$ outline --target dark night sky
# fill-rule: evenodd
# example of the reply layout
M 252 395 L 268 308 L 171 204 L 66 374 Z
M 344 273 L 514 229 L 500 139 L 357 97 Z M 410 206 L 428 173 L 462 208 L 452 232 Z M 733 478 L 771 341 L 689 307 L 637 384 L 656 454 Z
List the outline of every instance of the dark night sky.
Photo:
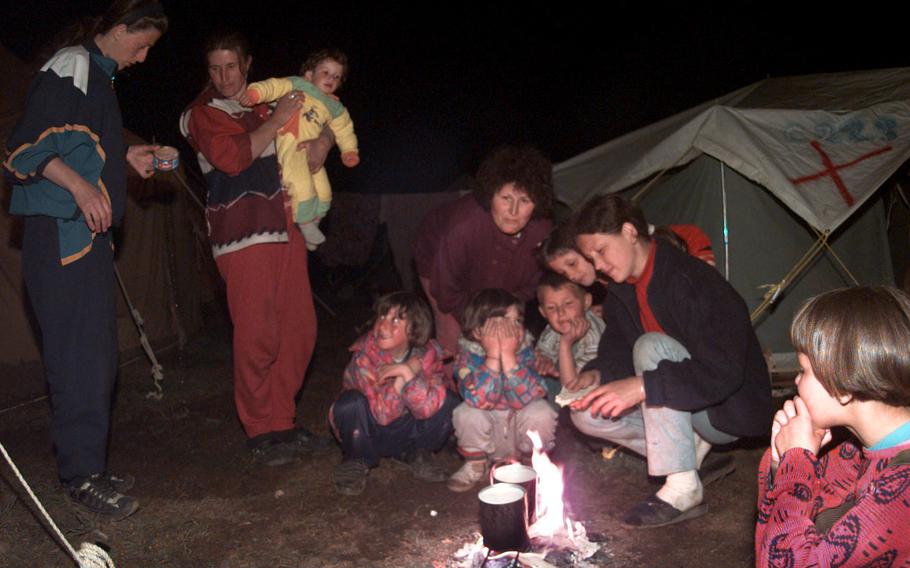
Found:
M 127 128 L 170 145 L 180 142 L 175 123 L 182 108 L 203 87 L 206 77 L 200 48 L 207 31 L 220 26 L 236 27 L 252 38 L 254 62 L 251 80 L 296 73 L 307 52 L 322 46 L 344 48 L 351 61 L 351 77 L 338 94 L 351 113 L 360 139 L 362 165 L 349 174 L 337 171 L 337 156 L 330 157 L 330 173 L 336 188 L 369 191 L 440 190 L 461 171 L 472 172 L 481 156 L 499 142 L 535 143 L 557 162 L 629 131 L 765 77 L 907 65 L 904 43 L 905 29 L 896 13 L 865 14 L 859 5 L 835 13 L 830 3 L 795 8 L 795 3 L 735 2 L 723 7 L 683 3 L 673 9 L 646 2 L 617 2 L 598 9 L 550 3 L 545 7 L 517 4 L 422 3 L 415 5 L 372 3 L 365 7 L 293 2 L 246 2 L 250 8 L 225 9 L 228 3 L 208 0 L 163 1 L 172 25 L 144 64 L 129 69 L 117 82 Z M 29 60 L 44 41 L 71 19 L 103 9 L 106 2 L 50 0 L 7 7 L 2 42 L 21 57 Z M 51 12 L 53 19 L 35 16 Z

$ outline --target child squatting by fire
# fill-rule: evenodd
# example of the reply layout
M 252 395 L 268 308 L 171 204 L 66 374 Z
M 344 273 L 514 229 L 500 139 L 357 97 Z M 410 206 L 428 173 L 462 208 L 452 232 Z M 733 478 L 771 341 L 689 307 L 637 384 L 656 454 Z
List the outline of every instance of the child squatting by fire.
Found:
M 340 494 L 357 495 L 363 492 L 370 468 L 378 466 L 380 457 L 396 458 L 407 464 L 415 478 L 431 482 L 445 481 L 447 475 L 433 460 L 432 452 L 442 448 L 452 432 L 452 413 L 459 400 L 448 387 L 453 386 L 444 374 L 442 348 L 430 336 L 433 321 L 429 306 L 416 294 L 402 291 L 385 295 L 376 302 L 371 330 L 359 338 L 350 349 L 353 356 L 343 375 L 343 391 L 331 408 L 329 418 L 342 449 L 343 460 L 334 471 L 334 488 Z
M 756 565 L 761 566 L 906 566 L 910 560 L 910 539 L 906 538 L 910 520 L 910 322 L 910 296 L 898 289 L 883 287 L 861 287 L 832 291 L 811 299 L 798 311 L 791 327 L 791 337 L 801 368 L 795 380 L 799 395 L 786 402 L 773 419 L 770 449 L 764 454 L 759 470 L 758 514 L 755 537 Z M 831 428 L 844 425 L 854 437 L 822 453 L 821 449 L 832 439 Z
M 330 209 L 332 196 L 331 187 L 325 170 L 322 166 L 315 172 L 310 171 L 305 150 L 300 147 L 300 143 L 318 138 L 324 127 L 329 126 L 342 153 L 341 158 L 344 166 L 353 167 L 359 163 L 359 151 L 353 123 L 348 112 L 334 94 L 340 88 L 347 76 L 348 66 L 346 55 L 336 48 L 316 51 L 308 56 L 301 69 L 302 76 L 269 79 L 251 84 L 239 101 L 246 106 L 277 100 L 289 93 L 302 99 L 301 110 L 278 131 L 276 141 L 277 158 L 281 167 L 282 181 L 290 194 L 293 219 L 303 234 L 308 250 L 315 250 L 326 238 L 317 225 Z
M 574 383 L 584 366 L 597 356 L 599 343 L 605 327 L 603 320 L 592 311 L 592 296 L 579 285 L 553 272 L 546 272 L 538 285 L 537 292 L 540 312 L 548 322 L 537 343 L 537 349 L 540 355 L 553 361 L 558 371 L 559 382 L 563 385 Z M 562 385 L 562 393 L 555 395 L 555 401 L 560 404 L 570 398 L 576 398 L 587 391 L 570 391 Z
M 464 465 L 449 478 L 448 489 L 458 492 L 468 491 L 483 478 L 490 461 L 528 456 L 532 451 L 532 443 L 526 432 L 533 430 L 539 433 L 545 452 L 554 446 L 557 412 L 547 403 L 544 379 L 536 370 L 537 357 L 531 335 L 523 326 L 523 303 L 516 297 L 503 289 L 485 289 L 477 293 L 469 302 L 464 313 L 455 366 L 455 374 L 463 401 L 452 413 L 459 453 L 466 459 Z

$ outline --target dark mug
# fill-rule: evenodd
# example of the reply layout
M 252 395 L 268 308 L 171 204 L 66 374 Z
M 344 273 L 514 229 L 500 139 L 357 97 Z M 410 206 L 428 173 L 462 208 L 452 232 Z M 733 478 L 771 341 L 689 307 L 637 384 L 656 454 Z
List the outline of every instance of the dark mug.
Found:
M 481 532 L 485 546 L 496 552 L 515 551 L 525 551 L 530 546 L 527 531 L 527 494 L 522 486 L 508 483 L 496 483 L 482 489 L 478 495 L 480 502 L 480 518 Z

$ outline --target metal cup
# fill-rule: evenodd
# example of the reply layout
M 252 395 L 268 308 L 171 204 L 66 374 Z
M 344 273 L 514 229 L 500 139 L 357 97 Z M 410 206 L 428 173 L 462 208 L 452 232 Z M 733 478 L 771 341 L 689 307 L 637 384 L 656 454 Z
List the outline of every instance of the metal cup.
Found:
M 529 526 L 536 521 L 537 505 L 536 491 L 537 483 L 537 473 L 532 467 L 519 463 L 511 463 L 511 464 L 495 467 L 491 474 L 494 482 L 501 483 L 509 483 L 522 486 L 526 491 L 528 507 L 527 512 L 527 517 Z
M 524 488 L 518 485 L 507 483 L 497 483 L 486 487 L 479 492 L 478 497 L 480 501 L 480 518 L 481 532 L 485 546 L 497 552 L 514 551 L 524 551 L 528 549 L 529 543 L 527 528 L 527 496 Z

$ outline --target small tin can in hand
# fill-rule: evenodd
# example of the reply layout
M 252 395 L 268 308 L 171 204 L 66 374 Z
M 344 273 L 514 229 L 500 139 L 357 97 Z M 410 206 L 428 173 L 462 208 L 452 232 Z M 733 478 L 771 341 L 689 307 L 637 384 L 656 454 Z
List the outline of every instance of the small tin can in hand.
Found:
M 176 148 L 169 146 L 162 146 L 153 152 L 153 165 L 156 170 L 161 171 L 171 171 L 178 167 L 179 163 L 179 153 Z

